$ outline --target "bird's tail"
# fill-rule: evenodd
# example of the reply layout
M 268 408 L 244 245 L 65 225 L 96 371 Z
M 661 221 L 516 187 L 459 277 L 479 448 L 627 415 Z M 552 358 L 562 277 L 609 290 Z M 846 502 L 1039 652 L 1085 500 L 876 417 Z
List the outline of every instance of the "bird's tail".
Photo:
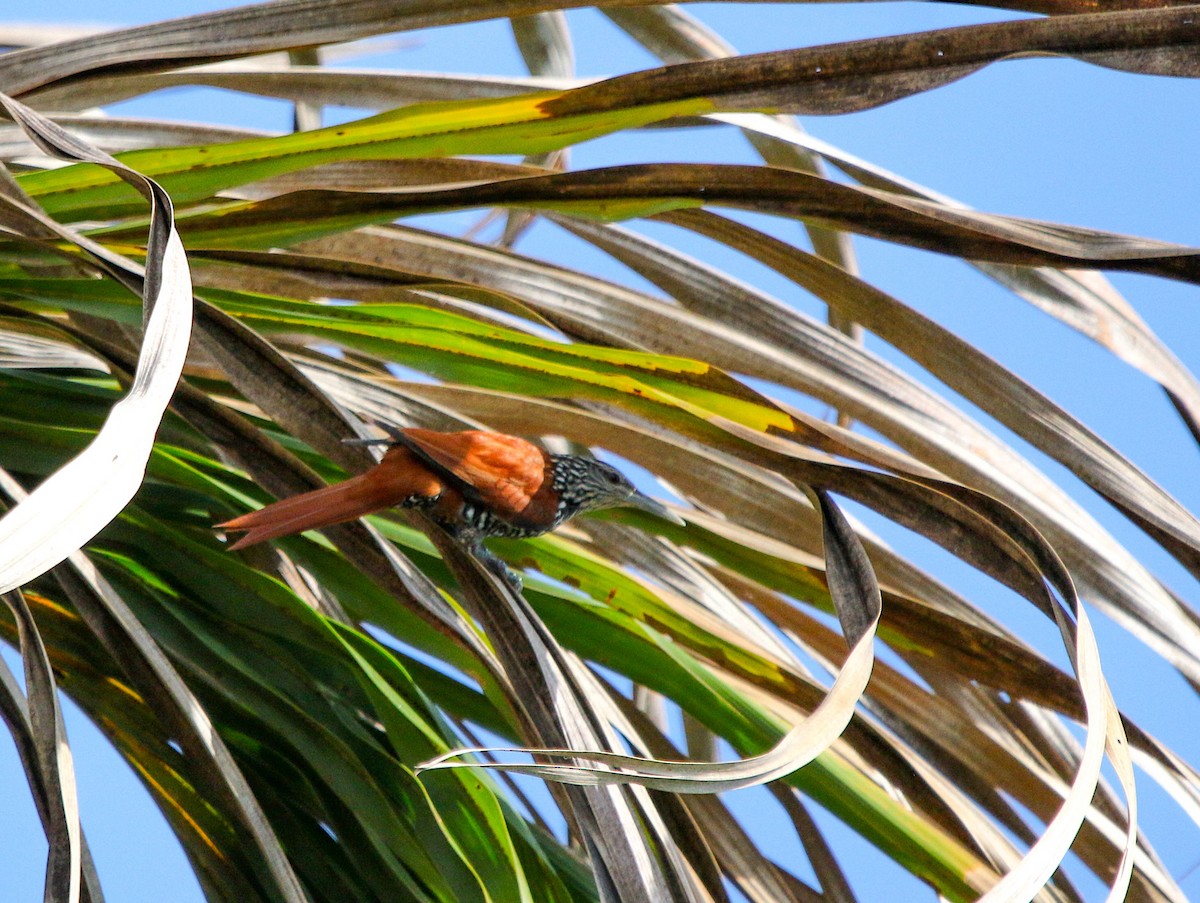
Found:
M 396 481 L 384 478 L 379 467 L 343 482 L 279 501 L 215 526 L 230 531 L 248 531 L 228 548 L 235 550 L 281 536 L 291 535 L 356 519 L 366 514 L 401 504 L 408 494 L 408 489 L 397 486 Z

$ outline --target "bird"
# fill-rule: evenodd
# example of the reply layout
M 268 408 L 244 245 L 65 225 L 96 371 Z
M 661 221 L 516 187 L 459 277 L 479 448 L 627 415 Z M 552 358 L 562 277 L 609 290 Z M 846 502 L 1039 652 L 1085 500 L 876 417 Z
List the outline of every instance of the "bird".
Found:
M 388 439 L 346 440 L 360 444 L 388 444 L 388 450 L 374 467 L 345 481 L 282 500 L 216 525 L 221 530 L 246 533 L 227 548 L 236 550 L 268 540 L 346 522 L 388 508 L 418 509 L 519 590 L 521 579 L 481 544 L 485 538 L 531 538 L 553 530 L 580 513 L 619 506 L 638 508 L 679 525 L 685 522 L 657 500 L 641 493 L 619 470 L 595 458 L 569 454 L 550 454 L 524 438 L 483 430 L 449 432 L 384 425 Z

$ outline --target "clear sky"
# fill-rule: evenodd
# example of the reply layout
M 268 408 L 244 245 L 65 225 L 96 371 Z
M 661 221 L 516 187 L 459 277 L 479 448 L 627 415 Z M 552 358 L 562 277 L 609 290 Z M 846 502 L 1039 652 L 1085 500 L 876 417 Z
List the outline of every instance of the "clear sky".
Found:
M 1003 62 L 942 89 L 859 114 L 805 119 L 805 128 L 824 141 L 983 210 L 1088 226 L 1200 246 L 1200 183 L 1195 174 L 1196 149 L 1200 146 L 1200 82 L 1117 73 L 1072 61 L 1043 59 Z M 856 242 L 864 277 L 955 330 L 1047 393 L 1138 464 L 1193 511 L 1200 510 L 1197 451 L 1156 385 L 1093 344 L 992 285 L 960 262 L 860 238 Z M 79 772 L 84 822 L 109 903 L 161 900 L 189 903 L 202 899 L 182 855 L 137 780 L 87 723 L 75 715 L 67 722 Z M 745 53 L 1013 17 L 1005 12 L 947 4 L 887 3 L 760 5 L 749 16 L 740 4 L 699 4 L 688 7 Z M 1192 694 L 1179 677 L 1105 619 L 1097 617 L 1102 655 L 1118 704 L 1145 728 L 1194 761 L 1200 745 Z M 10 743 L 0 740 L 0 861 L 5 901 L 40 899 L 45 845 Z M 520 74 L 522 66 L 505 23 L 482 23 L 452 30 L 413 33 L 412 44 L 389 56 L 387 63 L 409 69 Z M 1191 369 L 1200 368 L 1200 289 L 1145 277 L 1114 274 L 1113 281 Z M 215 0 L 124 0 L 121 4 L 50 0 L 37 5 L 5 5 L 0 21 L 129 24 L 226 7 Z M 245 100 L 207 91 L 180 89 L 117 107 L 122 112 L 285 129 L 291 120 L 286 104 Z M 738 134 L 689 144 L 676 133 L 648 132 L 598 141 L 573 151 L 573 165 L 580 168 L 627 153 L 629 159 L 755 161 Z M 1150 781 L 1139 775 L 1144 827 L 1173 874 L 1180 877 L 1200 860 L 1200 833 Z M 593 10 L 570 12 L 580 75 L 600 75 L 655 65 Z M 1198 598 L 1195 582 L 1054 463 L 1029 453 L 1194 607 Z M 931 899 L 913 883 L 905 883 L 859 840 L 837 848 L 862 899 Z M 1064 660 L 1040 618 L 1018 611 L 1012 598 L 960 568 L 948 578 L 991 613 L 1017 628 L 1060 663 Z M 770 291 L 815 311 L 792 287 L 747 271 Z M 521 249 L 533 253 L 563 235 L 539 226 Z M 767 811 L 760 794 L 727 799 L 740 812 Z M 1185 891 L 1200 899 L 1199 869 L 1180 881 Z M 874 341 L 871 346 L 912 372 L 904 360 Z M 931 567 L 940 569 L 946 558 L 922 551 Z M 777 852 L 790 862 L 800 855 L 793 845 Z M 1084 883 L 1090 899 L 1099 888 Z M 834 828 L 839 846 L 847 834 Z

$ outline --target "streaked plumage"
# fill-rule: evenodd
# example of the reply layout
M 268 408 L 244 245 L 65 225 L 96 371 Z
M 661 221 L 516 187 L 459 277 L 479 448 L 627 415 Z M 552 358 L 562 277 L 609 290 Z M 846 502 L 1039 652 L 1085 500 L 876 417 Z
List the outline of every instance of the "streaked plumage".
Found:
M 416 428 L 390 431 L 394 442 L 376 467 L 343 482 L 274 503 L 216 526 L 229 531 L 247 531 L 230 550 L 276 538 L 349 521 L 370 513 L 394 507 L 423 509 L 434 521 L 495 564 L 479 543 L 486 537 L 524 538 L 548 532 L 580 512 L 615 506 L 638 507 L 675 522 L 680 520 L 656 501 L 639 493 L 619 471 L 607 464 L 581 456 L 548 454 L 522 438 L 485 431 L 441 432 Z

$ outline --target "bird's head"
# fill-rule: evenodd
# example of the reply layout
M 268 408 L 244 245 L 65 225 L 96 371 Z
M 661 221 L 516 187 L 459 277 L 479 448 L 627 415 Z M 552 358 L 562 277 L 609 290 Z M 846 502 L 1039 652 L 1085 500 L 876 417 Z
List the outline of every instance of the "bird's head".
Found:
M 572 455 L 554 456 L 554 488 L 559 498 L 560 522 L 583 512 L 614 507 L 635 507 L 682 526 L 684 521 L 659 502 L 643 494 L 617 469 L 596 459 Z

